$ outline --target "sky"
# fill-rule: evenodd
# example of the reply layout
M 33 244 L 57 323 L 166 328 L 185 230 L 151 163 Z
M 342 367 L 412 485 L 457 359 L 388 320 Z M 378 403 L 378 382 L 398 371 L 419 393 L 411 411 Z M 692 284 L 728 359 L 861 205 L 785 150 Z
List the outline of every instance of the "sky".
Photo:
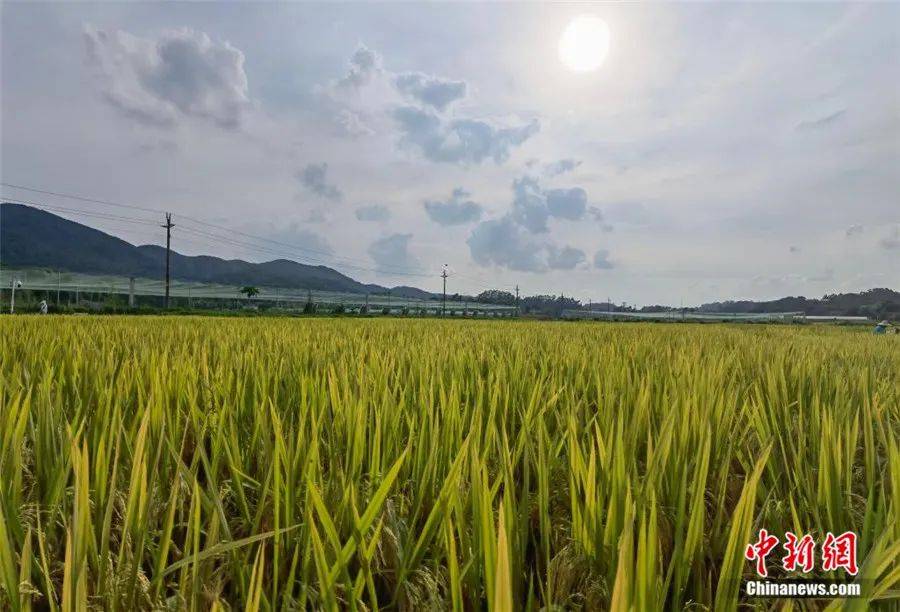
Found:
M 637 304 L 692 305 L 722 299 L 762 299 L 900 286 L 900 3 L 871 4 L 807 3 L 527 4 L 21 3 L 0 4 L 0 172 L 3 198 L 55 207 L 54 212 L 140 244 L 164 244 L 161 210 L 173 213 L 173 248 L 180 252 L 261 261 L 282 258 L 331 266 L 359 280 L 440 290 L 442 266 L 449 268 L 448 291 L 474 293 L 490 288 Z M 588 16 L 606 22 L 609 50 L 596 70 L 576 71 L 558 53 L 562 33 Z M 126 208 L 21 190 L 9 184 L 140 207 Z

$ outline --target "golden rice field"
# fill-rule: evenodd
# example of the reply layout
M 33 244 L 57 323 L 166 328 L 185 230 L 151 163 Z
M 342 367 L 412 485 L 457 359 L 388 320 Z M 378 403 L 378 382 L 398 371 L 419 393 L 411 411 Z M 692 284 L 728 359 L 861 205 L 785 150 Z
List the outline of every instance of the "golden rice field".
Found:
M 69 610 L 220 609 L 691 610 L 770 609 L 783 601 L 745 598 L 740 581 L 755 574 L 742 552 L 761 526 L 776 533 L 858 532 L 862 600 L 795 600 L 794 608 L 898 608 L 900 592 L 900 342 L 863 331 L 826 327 L 623 324 L 413 320 L 17 316 L 0 318 L 0 609 Z

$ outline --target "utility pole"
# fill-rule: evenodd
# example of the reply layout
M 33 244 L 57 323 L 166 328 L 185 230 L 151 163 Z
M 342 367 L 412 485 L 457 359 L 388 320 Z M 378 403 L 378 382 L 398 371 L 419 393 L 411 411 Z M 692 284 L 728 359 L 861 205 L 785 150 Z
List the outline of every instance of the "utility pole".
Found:
M 443 285 L 442 308 L 442 316 L 446 316 L 446 280 L 448 276 L 447 269 L 447 264 L 444 264 L 441 276 L 443 280 Z
M 166 256 L 165 279 L 165 293 L 164 306 L 167 310 L 169 306 L 170 284 L 170 252 L 171 230 L 174 226 L 171 220 L 172 214 L 167 212 L 166 215 L 166 224 L 161 226 L 166 229 Z
M 516 295 L 515 301 L 516 309 L 516 313 L 518 317 L 520 315 L 519 296 L 519 288 L 518 283 L 515 287 Z
M 15 294 L 16 286 L 19 281 L 13 276 L 12 279 L 11 286 L 10 309 L 10 314 L 14 314 L 15 300 Z

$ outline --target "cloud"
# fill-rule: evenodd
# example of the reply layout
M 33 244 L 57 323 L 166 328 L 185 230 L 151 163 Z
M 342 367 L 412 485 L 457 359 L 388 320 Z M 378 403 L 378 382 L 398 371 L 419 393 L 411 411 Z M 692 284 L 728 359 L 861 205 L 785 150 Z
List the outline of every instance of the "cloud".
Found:
M 546 165 L 543 170 L 545 176 L 550 178 L 572 171 L 581 165 L 581 161 L 570 158 L 566 158 Z
M 359 113 L 346 109 L 342 109 L 336 116 L 335 121 L 340 129 L 342 134 L 355 138 L 374 134 L 375 132 L 365 121 Z
M 469 164 L 479 164 L 486 160 L 492 160 L 497 164 L 503 164 L 509 157 L 512 149 L 519 146 L 539 131 L 540 127 L 538 120 L 514 127 L 501 127 L 486 121 L 474 119 L 445 119 L 430 111 L 410 106 L 395 108 L 392 114 L 401 132 L 400 144 L 420 150 L 427 160 L 435 162 Z
M 467 241 L 473 261 L 482 266 L 494 265 L 518 271 L 541 272 L 552 269 L 571 270 L 588 261 L 583 250 L 570 246 L 559 246 L 552 240 L 537 237 L 549 233 L 548 221 L 552 217 L 575 220 L 583 218 L 588 211 L 586 192 L 581 188 L 543 190 L 537 178 L 530 176 L 523 176 L 514 180 L 512 186 L 514 197 L 509 213 L 500 218 L 481 222 L 474 228 Z M 607 251 L 599 251 L 595 258 L 595 266 L 601 268 L 612 268 Z M 591 206 L 590 211 L 597 221 L 602 221 L 602 211 Z M 603 225 L 606 231 L 612 229 L 607 225 Z
M 381 59 L 379 55 L 373 50 L 362 44 L 360 44 L 351 57 L 349 61 L 349 66 L 347 74 L 336 82 L 335 86 L 340 89 L 351 90 L 356 90 L 367 85 L 373 81 L 375 77 L 382 72 Z
M 228 130 L 241 127 L 244 114 L 251 106 L 248 94 L 248 82 L 244 67 L 244 54 L 226 42 L 213 42 L 206 33 L 187 28 L 165 31 L 156 39 L 141 38 L 120 30 L 104 31 L 86 25 L 84 33 L 88 62 L 96 72 L 105 100 L 124 115 L 145 125 L 157 127 L 171 127 L 184 117 L 202 118 Z
M 551 217 L 570 220 L 581 220 L 588 211 L 586 191 L 579 187 L 567 189 L 558 189 L 544 190 L 536 178 L 527 175 L 513 181 L 514 197 L 512 207 L 512 218 L 533 233 L 543 233 L 548 231 L 547 221 Z M 597 221 L 602 221 L 602 211 L 595 207 L 590 207 L 591 214 Z
M 381 222 L 389 220 L 391 216 L 390 210 L 385 206 L 377 204 L 372 204 L 358 207 L 355 212 L 356 218 L 361 221 L 377 222 Z
M 828 268 L 819 274 L 813 275 L 806 277 L 806 280 L 810 282 L 832 282 L 835 277 L 835 273 L 832 268 Z
M 483 206 L 469 199 L 470 194 L 461 188 L 455 188 L 452 193 L 450 199 L 443 201 L 424 201 L 424 207 L 430 219 L 442 226 L 460 225 L 478 221 L 483 213 Z
M 546 197 L 537 180 L 532 177 L 525 176 L 514 180 L 513 185 L 514 198 L 512 203 L 511 218 L 517 223 L 533 233 L 543 233 L 548 231 L 547 222 L 550 214 L 547 205 Z
M 328 166 L 325 162 L 318 164 L 309 164 L 302 170 L 297 173 L 297 177 L 306 188 L 315 194 L 323 198 L 334 201 L 341 199 L 342 193 L 336 185 L 327 182 L 327 172 Z
M 463 81 L 456 81 L 428 75 L 418 72 L 406 72 L 398 74 L 394 77 L 394 85 L 400 93 L 421 103 L 441 111 L 445 110 L 450 104 L 465 97 L 468 85 Z
M 821 129 L 837 121 L 846 113 L 846 109 L 842 109 L 824 117 L 814 120 L 803 121 L 797 124 L 796 129 L 799 131 L 805 131 Z
M 347 74 L 324 89 L 331 104 L 339 105 L 334 121 L 346 135 L 357 137 L 374 133 L 361 108 L 362 97 L 341 95 L 349 91 L 358 94 L 366 87 L 366 113 L 380 117 L 383 111 L 399 130 L 398 145 L 419 151 L 425 158 L 433 162 L 469 165 L 491 160 L 498 164 L 506 162 L 513 150 L 539 131 L 540 125 L 536 119 L 520 125 L 503 125 L 491 120 L 456 116 L 448 111 L 453 104 L 467 95 L 468 87 L 466 82 L 413 71 L 395 73 L 384 68 L 379 54 L 361 44 L 351 57 Z M 404 98 L 414 103 L 401 103 Z
M 888 232 L 888 234 L 879 241 L 879 245 L 883 248 L 889 250 L 895 250 L 900 249 L 900 224 L 893 226 Z
M 861 225 L 857 224 L 853 224 L 847 228 L 845 233 L 847 238 L 850 238 L 857 235 L 862 234 L 865 228 Z
M 598 269 L 612 269 L 614 265 L 609 258 L 609 251 L 605 249 L 601 249 L 596 251 L 594 256 L 593 263 L 594 267 Z
M 310 223 L 323 223 L 328 220 L 327 211 L 322 208 L 317 208 L 310 210 L 305 220 Z
M 586 256 L 583 250 L 568 246 L 560 247 L 549 241 L 538 240 L 533 234 L 514 220 L 510 214 L 500 218 L 481 222 L 474 228 L 467 241 L 472 258 L 478 265 L 486 267 L 496 266 L 515 271 L 532 272 L 545 272 L 549 270 L 571 270 L 586 262 Z M 611 268 L 612 264 L 606 261 L 606 265 L 598 265 L 597 267 Z M 602 250 L 604 261 L 607 252 Z
M 369 246 L 368 253 L 376 265 L 376 271 L 385 274 L 393 274 L 420 269 L 419 261 L 409 252 L 409 243 L 413 234 L 394 234 L 377 240 Z
M 550 268 L 555 269 L 571 270 L 582 263 L 586 261 L 585 253 L 582 250 L 568 246 L 561 248 L 562 249 L 552 246 L 547 246 L 548 256 L 547 263 Z
M 559 218 L 574 220 L 579 220 L 583 217 L 587 209 L 587 195 L 584 189 L 578 187 L 568 189 L 553 189 L 546 192 L 547 207 L 550 215 Z
M 311 231 L 304 229 L 295 222 L 291 222 L 287 227 L 277 230 L 271 232 L 272 239 L 278 242 L 289 244 L 312 254 L 310 257 L 315 257 L 316 254 L 321 255 L 332 255 L 334 251 L 327 239 Z
M 535 241 L 508 215 L 499 219 L 485 221 L 475 227 L 467 241 L 473 261 L 482 266 L 496 265 L 516 271 L 539 272 L 547 270 L 547 265 L 541 258 L 541 245 Z
M 587 211 L 593 218 L 597 222 L 601 224 L 600 229 L 605 232 L 613 232 L 613 227 L 611 224 L 605 223 L 605 216 L 603 212 L 599 207 L 593 206 L 589 206 Z

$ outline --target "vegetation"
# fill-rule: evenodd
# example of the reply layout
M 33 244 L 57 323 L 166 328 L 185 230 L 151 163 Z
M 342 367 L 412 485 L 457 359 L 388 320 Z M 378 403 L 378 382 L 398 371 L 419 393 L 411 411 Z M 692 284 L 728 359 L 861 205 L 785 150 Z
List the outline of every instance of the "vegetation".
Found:
M 324 609 L 620 609 L 735 609 L 740 601 L 740 580 L 753 572 L 741 553 L 760 526 L 774 533 L 858 532 L 862 599 L 845 602 L 850 609 L 897 606 L 900 563 L 900 351 L 893 338 L 827 327 L 614 324 L 362 319 L 243 319 L 19 316 L 0 321 L 0 609 Z M 745 604 L 766 608 L 774 602 L 752 599 Z
M 5 268 L 42 268 L 84 273 L 131 277 L 158 280 L 165 267 L 165 248 L 155 245 L 134 245 L 88 226 L 30 206 L 0 202 L 0 258 Z M 327 266 L 304 264 L 284 259 L 255 263 L 236 259 L 228 260 L 206 255 L 189 256 L 179 253 L 179 229 L 173 232 L 171 260 L 172 279 L 176 280 L 241 286 L 250 283 L 273 287 L 301 287 L 313 290 L 360 293 L 383 293 L 389 288 L 359 282 Z M 395 296 L 427 299 L 435 295 L 415 288 L 400 286 L 391 290 Z M 160 232 L 160 240 L 166 235 Z
M 885 288 L 875 288 L 858 293 L 826 294 L 820 299 L 800 297 L 788 297 L 766 302 L 744 301 L 729 301 L 706 304 L 698 309 L 702 312 L 730 312 L 753 313 L 802 311 L 809 315 L 836 316 L 840 315 L 865 316 L 875 319 L 889 318 L 893 319 L 900 318 L 900 292 Z
M 244 294 L 248 299 L 260 294 L 260 290 L 256 287 L 251 285 L 247 285 L 240 288 L 240 293 Z

